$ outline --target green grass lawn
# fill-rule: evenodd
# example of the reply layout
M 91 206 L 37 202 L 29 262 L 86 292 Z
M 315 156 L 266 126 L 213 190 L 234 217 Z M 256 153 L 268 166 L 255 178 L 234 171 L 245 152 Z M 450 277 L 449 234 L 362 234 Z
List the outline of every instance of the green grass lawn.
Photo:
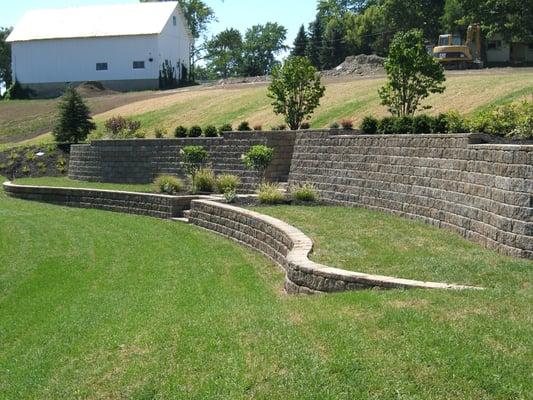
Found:
M 303 206 L 277 206 L 275 207 L 253 207 L 257 211 L 278 218 L 298 227 L 312 239 L 315 246 L 311 259 L 326 265 L 354 271 L 429 281 L 442 281 L 491 287 L 501 279 L 502 273 L 510 272 L 506 277 L 508 283 L 518 287 L 523 283 L 524 271 L 533 277 L 533 261 L 507 257 L 468 241 L 452 231 L 437 228 L 420 222 L 366 209 L 328 206 L 307 207 Z
M 283 274 L 266 259 L 234 243 L 194 227 L 150 218 L 82 209 L 75 209 L 10 199 L 0 193 L 0 399 L 52 398 L 195 399 L 529 399 L 533 390 L 531 375 L 533 342 L 531 269 L 504 263 L 487 291 L 367 291 L 318 296 L 288 296 L 282 293 Z M 473 281 L 485 272 L 471 270 Z M 388 237 L 388 245 L 397 239 Z
M 24 185 L 46 186 L 80 188 L 86 188 L 110 190 L 115 190 L 135 192 L 149 192 L 147 193 L 155 192 L 156 190 L 153 184 L 122 184 L 112 183 L 90 182 L 74 180 L 66 177 L 41 177 L 37 178 L 17 178 L 13 183 Z

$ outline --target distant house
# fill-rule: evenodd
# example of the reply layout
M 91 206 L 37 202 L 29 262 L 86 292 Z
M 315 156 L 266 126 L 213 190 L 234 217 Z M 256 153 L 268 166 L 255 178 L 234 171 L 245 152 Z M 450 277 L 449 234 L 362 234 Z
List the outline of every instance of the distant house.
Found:
M 27 12 L 7 39 L 12 44 L 12 77 L 42 96 L 55 95 L 61 92 L 67 84 L 77 84 L 88 81 L 99 81 L 110 89 L 122 91 L 159 88 L 160 73 L 164 65 L 170 65 L 175 78 L 179 80 L 189 68 L 190 45 L 193 39 L 176 1 L 115 5 L 93 6 L 75 8 L 35 10 Z
M 506 65 L 521 66 L 529 66 L 533 65 L 533 36 L 529 41 L 518 42 L 514 41 L 510 42 L 505 41 L 501 36 L 496 36 L 493 38 L 486 40 L 486 51 L 487 65 L 492 66 Z

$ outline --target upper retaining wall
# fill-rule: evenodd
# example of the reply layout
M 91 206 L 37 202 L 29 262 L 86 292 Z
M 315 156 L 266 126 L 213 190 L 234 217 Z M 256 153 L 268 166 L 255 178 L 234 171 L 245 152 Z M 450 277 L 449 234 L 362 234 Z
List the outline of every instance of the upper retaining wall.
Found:
M 325 133 L 297 133 L 289 180 L 290 184 L 310 183 L 316 186 L 322 198 L 333 203 L 368 207 L 422 220 L 441 227 L 451 228 L 471 240 L 512 256 L 533 258 L 533 146 L 519 145 L 469 144 L 469 135 L 410 135 L 332 136 Z
M 242 178 L 244 189 L 252 189 L 259 179 L 257 173 L 245 169 L 240 156 L 255 145 L 262 144 L 274 148 L 274 159 L 266 175 L 275 181 L 286 181 L 288 177 L 295 136 L 294 132 L 281 131 L 277 132 L 227 132 L 218 138 L 149 139 L 141 140 L 97 140 L 88 145 L 73 145 L 71 150 L 69 178 L 82 180 L 121 183 L 151 183 L 158 174 L 184 175 L 179 158 L 179 150 L 185 146 L 194 145 L 204 146 L 209 153 L 211 165 L 217 174 L 226 173 L 236 174 Z
M 157 194 L 76 188 L 68 188 L 22 185 L 17 185 L 7 181 L 3 186 L 7 194 L 11 197 L 42 202 L 71 207 L 100 209 L 110 211 L 148 216 L 167 219 L 183 216 L 183 211 L 190 208 L 191 201 L 199 196 L 172 196 Z

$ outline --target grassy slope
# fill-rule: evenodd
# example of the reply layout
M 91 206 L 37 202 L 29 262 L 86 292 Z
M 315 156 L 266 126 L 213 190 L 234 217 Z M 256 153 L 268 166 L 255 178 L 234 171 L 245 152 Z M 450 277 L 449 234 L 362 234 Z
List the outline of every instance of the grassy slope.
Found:
M 89 188 L 109 190 L 116 190 L 136 192 L 154 192 L 155 190 L 154 185 L 150 184 L 118 184 L 112 183 L 90 182 L 74 180 L 64 177 L 41 177 L 39 178 L 19 178 L 13 183 L 24 185 L 49 186 L 79 188 Z
M 133 399 L 166 398 L 375 399 L 487 399 L 528 398 L 533 390 L 530 378 L 533 345 L 532 340 L 530 271 L 503 265 L 490 290 L 479 292 L 411 291 L 365 291 L 313 297 L 286 296 L 281 293 L 282 274 L 266 260 L 230 242 L 190 226 L 152 219 L 90 210 L 71 209 L 8 199 L 0 192 L 0 371 L 0 393 L 2 398 L 124 398 Z M 473 270 L 472 276 L 484 273 Z
M 281 123 L 283 118 L 273 115 L 265 85 L 241 85 L 226 87 L 184 89 L 178 93 L 161 95 L 151 92 L 132 93 L 90 98 L 89 102 L 101 130 L 105 119 L 118 114 L 134 117 L 142 121 L 148 135 L 152 137 L 155 126 L 165 128 L 171 133 L 177 125 L 182 124 L 186 126 L 231 123 L 236 126 L 240 121 L 247 120 L 253 125 L 262 124 L 264 128 Z M 449 73 L 446 93 L 431 98 L 426 104 L 433 106 L 433 113 L 454 109 L 467 113 L 478 111 L 490 105 L 508 102 L 533 93 L 533 69 L 502 69 L 463 73 Z M 345 118 L 353 118 L 357 124 L 365 114 L 372 113 L 385 116 L 387 110 L 380 105 L 376 89 L 385 81 L 381 78 L 350 80 L 328 81 L 326 95 L 311 121 L 314 128 L 327 127 L 331 122 Z M 50 140 L 50 135 L 33 137 L 37 133 L 49 130 L 55 109 L 55 100 L 16 102 L 18 103 L 0 102 L 0 143 L 19 141 L 30 137 L 29 143 Z

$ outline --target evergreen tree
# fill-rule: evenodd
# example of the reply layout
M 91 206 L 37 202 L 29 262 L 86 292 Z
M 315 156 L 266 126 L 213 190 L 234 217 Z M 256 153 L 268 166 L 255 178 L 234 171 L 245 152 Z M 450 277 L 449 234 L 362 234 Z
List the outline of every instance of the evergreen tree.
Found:
M 61 99 L 58 106 L 59 112 L 59 118 L 53 131 L 53 134 L 57 142 L 77 143 L 86 139 L 89 133 L 97 127 L 92 120 L 89 109 L 77 91 L 73 87 L 68 87 Z
M 294 42 L 294 46 L 292 51 L 291 54 L 293 56 L 298 56 L 302 57 L 306 56 L 306 53 L 308 45 L 308 38 L 305 29 L 304 25 L 302 25 L 298 33 Z
M 309 36 L 306 54 L 309 59 L 314 67 L 320 70 L 322 66 L 320 59 L 320 54 L 322 45 L 323 35 L 323 29 L 322 24 L 320 18 L 316 18 L 316 20 L 310 24 L 309 29 L 310 34 Z
M 343 62 L 346 56 L 346 46 L 344 40 L 344 29 L 343 22 L 340 17 L 332 18 L 327 25 L 323 35 L 322 45 L 320 53 L 320 60 L 322 69 L 331 69 Z

